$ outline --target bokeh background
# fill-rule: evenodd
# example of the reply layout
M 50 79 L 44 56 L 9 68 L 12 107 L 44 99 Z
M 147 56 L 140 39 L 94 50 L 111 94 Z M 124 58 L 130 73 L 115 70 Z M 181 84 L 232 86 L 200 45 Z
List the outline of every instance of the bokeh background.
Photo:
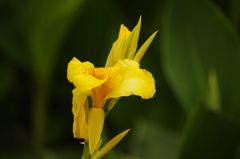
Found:
M 67 63 L 75 56 L 82 61 L 91 61 L 97 67 L 103 67 L 113 42 L 117 39 L 120 24 L 125 24 L 131 31 L 137 23 L 138 19 L 142 14 L 142 24 L 139 41 L 139 47 L 154 31 L 160 30 L 141 61 L 141 66 L 151 72 L 155 78 L 157 92 L 152 99 L 146 100 L 134 96 L 121 98 L 106 118 L 103 135 L 106 141 L 128 128 L 132 129 L 122 141 L 103 158 L 108 159 L 186 159 L 236 159 L 240 158 L 239 138 L 240 134 L 240 44 L 239 38 L 240 6 L 240 0 L 184 0 L 180 1 L 176 0 L 129 1 L 125 0 L 99 1 L 84 0 L 0 0 L 0 88 L 1 121 L 0 138 L 0 158 L 27 159 L 74 159 L 81 158 L 82 146 L 78 143 L 82 140 L 72 138 L 72 128 L 73 116 L 71 111 L 72 105 L 72 93 L 73 85 L 67 81 L 66 76 Z

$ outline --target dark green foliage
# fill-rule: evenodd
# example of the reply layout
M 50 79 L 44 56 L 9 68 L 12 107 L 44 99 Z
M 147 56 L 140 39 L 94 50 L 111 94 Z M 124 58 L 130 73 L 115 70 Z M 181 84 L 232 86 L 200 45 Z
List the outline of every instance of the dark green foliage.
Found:
M 136 97 L 121 98 L 107 116 L 105 125 L 104 138 L 109 140 L 119 133 L 129 128 L 133 130 L 113 149 L 103 158 L 146 159 L 240 159 L 239 137 L 240 133 L 240 69 L 239 12 L 240 8 L 239 0 L 224 1 L 196 0 L 177 0 L 163 1 L 159 0 L 147 1 L 120 1 L 50 0 L 1 0 L 0 5 L 0 93 L 1 117 L 0 158 L 52 158 L 56 159 L 71 158 L 81 158 L 82 145 L 78 144 L 81 140 L 73 139 L 72 132 L 72 92 L 73 86 L 66 79 L 66 66 L 73 56 L 82 61 L 89 61 L 100 67 L 104 65 L 112 44 L 117 39 L 119 27 L 122 23 L 131 30 L 136 25 L 140 15 L 142 15 L 142 25 L 139 40 L 139 47 L 154 31 L 160 30 L 141 61 L 141 67 L 151 71 L 155 79 L 157 91 L 153 99 L 146 100 Z M 209 78 L 212 72 L 217 81 L 214 85 L 210 83 Z M 209 95 L 210 90 L 219 98 L 214 99 Z M 208 101 L 215 102 L 215 107 L 210 106 Z

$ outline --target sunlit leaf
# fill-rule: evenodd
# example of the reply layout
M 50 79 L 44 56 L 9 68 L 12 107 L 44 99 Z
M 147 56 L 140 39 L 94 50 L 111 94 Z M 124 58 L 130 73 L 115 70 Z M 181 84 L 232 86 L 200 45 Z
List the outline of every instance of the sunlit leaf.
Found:
M 213 69 L 216 70 L 221 96 L 221 101 L 224 111 L 227 111 L 239 118 L 240 110 L 240 100 L 239 96 L 240 92 L 240 85 L 238 84 L 240 80 L 240 73 L 238 69 L 240 66 L 240 46 L 239 39 L 235 30 L 229 21 L 217 7 L 208 1 L 202 0 L 186 0 L 180 1 L 174 0 L 167 4 L 163 22 L 162 41 L 164 70 L 169 81 L 175 93 L 187 112 L 191 110 L 197 101 L 205 98 L 207 89 L 208 72 Z

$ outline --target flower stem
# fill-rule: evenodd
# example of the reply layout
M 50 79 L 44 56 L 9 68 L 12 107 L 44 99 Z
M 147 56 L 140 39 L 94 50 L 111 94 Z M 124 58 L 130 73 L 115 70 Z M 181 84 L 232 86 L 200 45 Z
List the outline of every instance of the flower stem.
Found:
M 89 145 L 87 140 L 85 140 L 85 142 L 83 152 L 82 159 L 89 159 L 90 155 Z

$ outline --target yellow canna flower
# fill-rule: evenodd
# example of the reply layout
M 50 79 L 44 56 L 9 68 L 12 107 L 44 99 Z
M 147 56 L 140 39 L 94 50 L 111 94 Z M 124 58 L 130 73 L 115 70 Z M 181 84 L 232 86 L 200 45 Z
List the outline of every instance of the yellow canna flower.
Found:
M 106 99 L 113 98 L 117 98 L 123 96 L 136 95 L 140 96 L 144 99 L 150 98 L 154 95 L 155 91 L 155 86 L 154 79 L 151 74 L 147 71 L 139 68 L 139 63 L 135 61 L 126 59 L 124 60 L 119 60 L 113 67 L 103 68 L 94 68 L 94 65 L 89 62 L 82 63 L 77 58 L 73 58 L 68 65 L 68 68 L 67 72 L 68 76 L 68 80 L 73 83 L 77 90 L 75 94 L 85 95 L 81 97 L 86 99 L 86 95 L 91 96 L 93 101 L 93 107 L 98 108 L 103 108 L 106 101 Z M 85 104 L 82 101 L 81 105 Z M 86 92 L 83 94 L 81 93 Z
M 104 115 L 101 115 L 105 112 L 102 109 L 104 106 L 107 99 L 114 98 L 118 98 L 124 96 L 136 95 L 140 96 L 145 99 L 151 98 L 155 92 L 155 82 L 150 72 L 139 68 L 139 63 L 135 61 L 127 59 L 123 60 L 119 60 L 113 67 L 103 68 L 95 68 L 94 65 L 89 62 L 81 62 L 77 59 L 73 58 L 68 65 L 67 76 L 69 81 L 73 83 L 76 88 L 73 91 L 73 106 L 74 122 L 73 129 L 74 137 L 78 138 L 82 138 L 89 139 L 90 146 L 94 141 L 94 144 L 92 152 L 93 152 L 95 148 L 100 137 L 104 120 Z M 94 115 L 89 116 L 88 109 L 84 104 L 87 100 L 87 96 L 91 96 L 93 104 L 93 108 L 89 109 L 94 112 Z M 91 116 L 99 119 L 93 120 L 99 123 L 94 123 L 95 126 L 89 126 L 92 120 Z M 96 133 L 99 135 L 93 135 L 95 139 L 91 140 L 92 133 Z M 96 129 L 96 125 L 102 127 L 93 131 L 88 129 Z M 99 113 L 95 113 L 96 109 Z
M 157 32 L 153 33 L 136 53 L 141 24 L 141 16 L 138 23 L 131 33 L 124 25 L 121 25 L 119 35 L 117 40 L 113 45 L 109 54 L 105 67 L 95 68 L 93 64 L 89 62 L 82 62 L 75 58 L 74 58 L 68 63 L 67 76 L 68 80 L 73 83 L 76 88 L 73 91 L 73 106 L 72 111 L 74 116 L 73 129 L 74 138 L 82 138 L 89 142 L 90 155 L 94 158 L 99 158 L 102 156 L 119 142 L 127 133 L 129 129 L 119 134 L 110 141 L 99 151 L 98 150 L 101 140 L 101 134 L 106 114 L 120 97 L 134 95 L 140 96 L 144 99 L 152 98 L 155 93 L 155 82 L 151 73 L 143 69 L 140 69 L 139 63 L 144 54 Z M 92 107 L 89 107 L 88 102 L 88 97 L 91 97 L 92 101 Z

